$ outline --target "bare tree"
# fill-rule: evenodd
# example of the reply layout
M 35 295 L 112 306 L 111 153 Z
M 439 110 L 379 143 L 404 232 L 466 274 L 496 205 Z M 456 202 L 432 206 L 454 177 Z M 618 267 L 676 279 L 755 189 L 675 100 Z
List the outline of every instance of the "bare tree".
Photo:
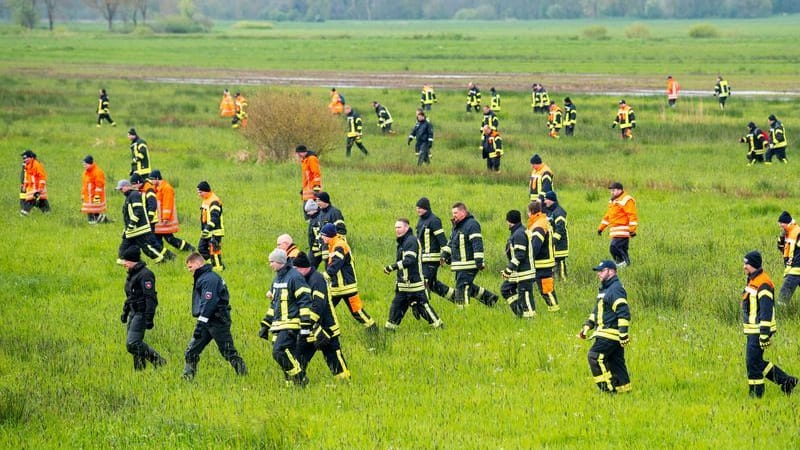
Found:
M 99 11 L 103 18 L 107 20 L 108 26 L 108 30 L 111 31 L 114 19 L 120 6 L 123 2 L 123 0 L 85 0 L 87 5 L 91 8 Z
M 54 23 L 56 10 L 57 6 L 57 0 L 44 0 L 45 9 L 48 21 L 49 26 L 49 30 L 52 31 L 54 27 Z
M 149 5 L 150 0 L 135 0 L 135 4 L 136 10 L 137 8 L 140 13 L 142 18 L 142 24 L 146 24 L 147 13 Z

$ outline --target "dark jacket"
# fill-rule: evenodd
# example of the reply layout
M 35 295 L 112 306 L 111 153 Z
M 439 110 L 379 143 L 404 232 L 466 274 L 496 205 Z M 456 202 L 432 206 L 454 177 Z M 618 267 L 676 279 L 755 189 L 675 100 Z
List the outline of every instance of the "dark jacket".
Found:
M 448 244 L 448 247 L 442 248 L 446 260 L 449 259 L 452 271 L 471 270 L 477 270 L 484 266 L 484 250 L 480 225 L 474 217 L 469 213 L 461 222 L 454 224 Z
M 510 236 L 507 242 L 506 249 L 506 255 L 509 260 L 507 268 L 511 273 L 508 281 L 517 282 L 535 278 L 535 271 L 533 268 L 533 259 L 532 255 L 531 242 L 524 226 L 520 223 L 513 226 L 510 230 Z
M 287 264 L 278 270 L 271 286 L 272 300 L 262 324 L 270 327 L 270 331 L 275 332 L 283 330 L 299 330 L 301 325 L 310 326 L 311 290 L 302 275 L 291 265 Z
M 152 271 L 147 268 L 145 262 L 138 262 L 128 273 L 125 285 L 126 303 L 125 309 L 129 309 L 138 313 L 144 313 L 147 322 L 152 322 L 158 305 L 156 286 L 156 278 Z
M 213 271 L 211 264 L 206 264 L 194 272 L 194 280 L 192 302 L 192 316 L 197 317 L 201 316 L 212 320 L 217 313 L 226 313 L 230 310 L 229 301 L 229 293 L 225 282 L 217 273 Z
M 149 174 L 151 170 L 150 166 L 149 153 L 148 147 L 146 142 L 137 135 L 130 145 L 131 159 L 131 174 L 136 173 L 142 175 Z
M 567 257 L 569 253 L 569 242 L 567 226 L 567 213 L 557 202 L 546 212 L 552 228 L 552 233 L 554 248 L 555 249 L 554 256 L 557 258 Z
M 312 336 L 316 339 L 322 331 L 330 338 L 340 335 L 340 330 L 338 320 L 328 292 L 328 287 L 327 283 L 322 275 L 312 267 L 311 269 L 304 277 L 311 290 L 311 304 L 309 317 L 312 329 Z M 310 337 L 309 341 L 313 342 Z
M 122 214 L 125 227 L 123 237 L 128 238 L 132 238 L 145 235 L 151 232 L 150 224 L 141 193 L 134 190 L 129 190 L 125 195 L 126 197 L 122 207 Z
M 420 243 L 421 253 L 421 261 L 424 263 L 439 263 L 441 256 L 442 248 L 447 246 L 447 240 L 443 229 L 441 219 L 430 211 L 427 212 L 421 216 L 416 226 L 416 233 Z
M 396 262 L 390 266 L 397 271 L 397 280 L 396 284 L 398 292 L 417 292 L 426 290 L 422 276 L 422 268 L 419 256 L 420 244 L 410 228 L 406 234 L 396 239 L 397 243 L 396 254 Z
M 610 340 L 619 341 L 621 336 L 627 336 L 631 317 L 627 301 L 627 294 L 618 277 L 614 277 L 603 282 L 599 290 L 596 303 L 592 312 L 584 325 L 593 328 L 597 327 L 594 336 L 597 338 L 605 338 Z
M 423 121 L 417 121 L 411 131 L 409 135 L 409 139 L 413 139 L 416 138 L 416 142 L 415 147 L 419 149 L 421 145 L 426 143 L 432 146 L 434 138 L 434 132 L 433 127 L 429 120 L 427 119 Z
M 344 236 L 347 234 L 347 231 L 343 215 L 341 211 L 333 205 L 329 205 L 328 207 L 319 210 L 318 214 L 319 218 L 319 222 L 320 230 L 326 223 L 331 223 L 336 226 L 337 234 Z

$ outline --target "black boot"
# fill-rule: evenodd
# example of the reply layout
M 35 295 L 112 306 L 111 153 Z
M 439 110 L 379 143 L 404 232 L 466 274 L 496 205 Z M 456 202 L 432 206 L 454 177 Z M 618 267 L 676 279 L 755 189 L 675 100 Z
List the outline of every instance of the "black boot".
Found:
M 147 360 L 151 362 L 155 369 L 156 368 L 166 365 L 167 361 L 159 353 L 152 349 L 147 356 Z
M 136 355 L 134 355 L 133 358 L 134 369 L 138 371 L 144 370 L 146 367 L 146 360 L 144 356 Z
M 236 357 L 231 358 L 230 363 L 234 369 L 237 375 L 242 376 L 247 375 L 248 371 L 247 367 L 243 359 L 238 356 L 234 356 Z
M 186 361 L 184 371 L 182 377 L 186 380 L 193 380 L 196 374 L 197 366 L 197 361 Z

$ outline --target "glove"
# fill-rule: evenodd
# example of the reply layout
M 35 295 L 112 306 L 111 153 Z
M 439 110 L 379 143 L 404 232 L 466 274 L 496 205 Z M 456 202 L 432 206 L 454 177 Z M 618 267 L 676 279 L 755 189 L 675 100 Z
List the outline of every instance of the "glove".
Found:
M 598 229 L 597 231 L 597 235 L 600 236 L 602 235 L 603 231 L 603 230 Z
M 767 348 L 771 344 L 771 340 L 769 335 L 760 335 L 759 340 L 759 345 L 762 350 Z
M 383 270 L 385 274 L 389 275 L 389 274 L 396 269 L 395 265 L 394 264 L 392 265 L 388 265 L 384 266 Z
M 581 329 L 577 335 L 578 338 L 586 340 L 587 334 L 590 329 L 591 328 L 587 325 L 584 325 Z
M 202 322 L 198 322 L 193 333 L 193 338 L 196 339 L 200 339 L 202 336 L 202 327 L 206 326 Z
M 145 327 L 149 330 L 154 328 L 154 318 L 150 317 L 146 318 L 146 323 Z
M 637 235 L 636 232 L 631 232 L 630 235 L 631 238 L 636 236 Z
M 123 324 L 127 323 L 127 321 L 130 311 L 130 305 L 126 302 L 123 307 L 123 311 L 120 317 L 120 319 Z
M 636 128 L 636 123 L 632 123 L 632 128 Z
M 484 261 L 481 257 L 480 259 L 476 258 L 475 261 L 478 270 L 482 270 L 486 268 L 485 267 Z
M 201 238 L 202 238 L 206 239 L 211 237 L 211 233 L 210 232 L 207 228 L 203 228 L 201 232 Z
M 315 348 L 319 349 L 324 347 L 328 345 L 331 340 L 330 335 L 328 335 L 322 327 L 318 325 L 315 325 L 314 330 L 313 328 L 312 333 L 315 337 L 313 344 Z
M 410 145 L 411 141 L 412 143 L 412 138 L 409 137 L 407 141 L 407 145 Z
M 617 123 L 615 122 L 613 123 L 612 123 L 611 127 L 612 129 L 616 127 Z
M 625 334 L 626 335 L 620 335 L 620 345 L 623 347 L 627 346 L 630 342 L 630 338 L 629 335 Z
M 511 277 L 512 273 L 511 269 L 509 268 L 505 268 L 504 270 L 500 272 L 503 279 L 508 279 Z
M 270 340 L 269 331 L 269 327 L 265 325 L 262 325 L 258 333 L 259 337 L 265 340 Z
M 779 236 L 777 239 L 777 249 L 781 252 L 783 252 L 784 247 L 785 243 L 785 237 L 783 236 Z

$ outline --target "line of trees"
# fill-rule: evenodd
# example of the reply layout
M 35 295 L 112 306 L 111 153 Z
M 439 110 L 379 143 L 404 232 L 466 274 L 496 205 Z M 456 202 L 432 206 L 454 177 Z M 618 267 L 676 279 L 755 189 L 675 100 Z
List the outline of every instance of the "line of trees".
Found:
M 321 21 L 328 20 L 391 20 L 458 19 L 462 20 L 551 19 L 619 17 L 650 19 L 733 18 L 748 18 L 800 12 L 800 0 L 0 0 L 0 19 L 10 20 L 29 28 L 35 27 L 44 19 L 52 30 L 56 21 L 93 20 L 104 19 L 110 30 L 116 20 L 135 25 L 146 24 L 151 16 L 183 15 L 188 10 L 211 19 L 226 20 Z

